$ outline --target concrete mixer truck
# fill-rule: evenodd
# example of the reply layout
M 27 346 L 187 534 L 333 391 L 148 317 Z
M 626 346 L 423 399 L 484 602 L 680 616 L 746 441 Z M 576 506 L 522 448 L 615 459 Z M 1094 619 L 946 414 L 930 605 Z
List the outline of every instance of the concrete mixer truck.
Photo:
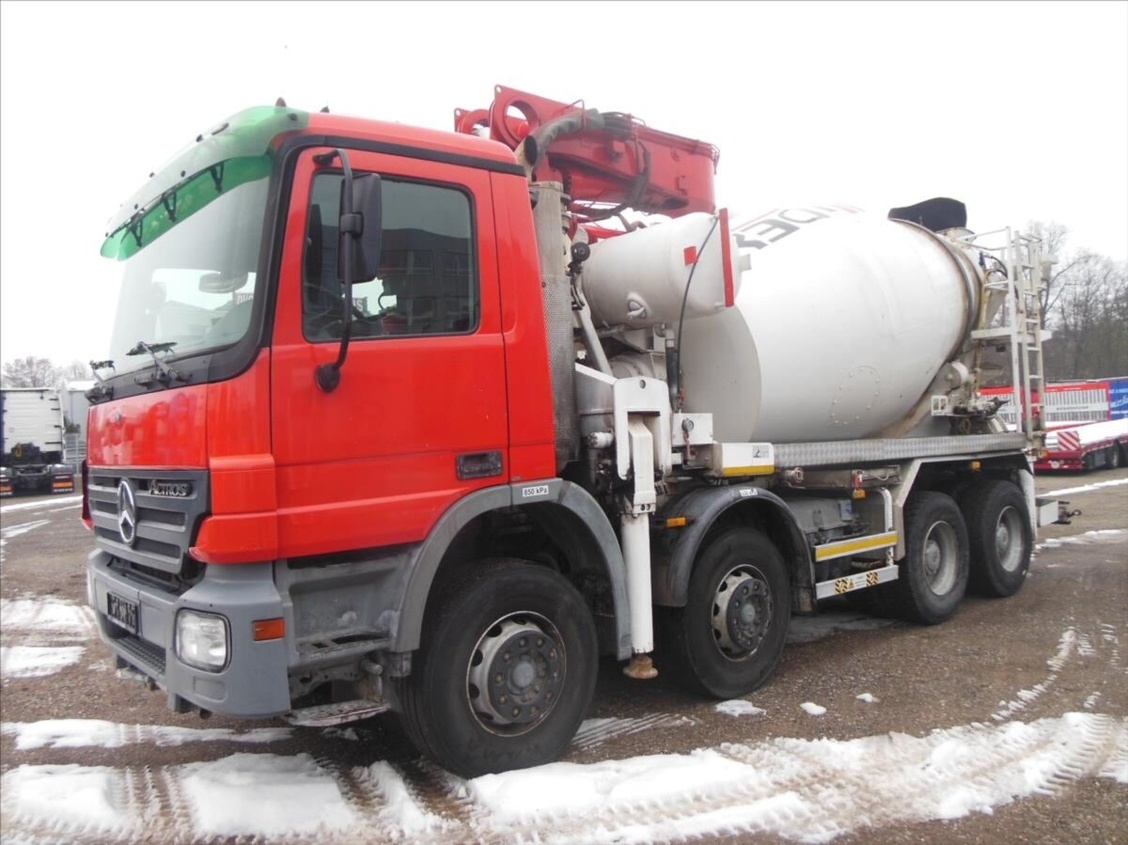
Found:
M 1056 505 L 1035 500 L 1031 465 L 1043 437 L 1036 405 L 1012 431 L 977 389 L 984 349 L 1009 348 L 1018 382 L 1039 386 L 1041 344 L 1037 305 L 1044 268 L 1038 241 L 1013 231 L 972 234 L 962 203 L 942 197 L 875 216 L 846 205 L 806 205 L 741 218 L 715 206 L 713 177 L 720 153 L 710 144 L 652 129 L 630 115 L 586 109 L 499 87 L 489 108 L 455 111 L 455 133 L 275 106 L 248 109 L 203 132 L 112 217 L 102 252 L 123 267 L 111 352 L 90 395 L 83 518 L 93 535 L 87 590 L 106 646 L 163 692 L 174 711 L 286 718 L 298 725 L 332 725 L 393 710 L 420 751 L 462 776 L 551 762 L 565 750 L 591 702 L 601 655 L 640 681 L 663 672 L 704 697 L 747 696 L 772 676 L 792 614 L 813 614 L 830 598 L 855 595 L 875 610 L 934 625 L 952 616 L 968 588 L 1002 598 L 1023 586 L 1037 525 L 1058 518 Z

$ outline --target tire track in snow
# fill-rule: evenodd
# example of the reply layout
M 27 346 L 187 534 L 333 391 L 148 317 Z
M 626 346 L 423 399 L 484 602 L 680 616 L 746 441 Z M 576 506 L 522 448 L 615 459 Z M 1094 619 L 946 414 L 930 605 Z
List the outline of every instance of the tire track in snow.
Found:
M 1054 655 L 1045 661 L 1049 670 L 1043 680 L 1027 689 L 1020 689 L 1010 701 L 999 701 L 998 709 L 989 716 L 994 721 L 1003 722 L 1035 705 L 1044 695 L 1060 686 L 1059 681 L 1063 675 L 1085 663 L 1091 666 L 1094 659 L 1105 661 L 1109 669 L 1118 670 L 1120 663 L 1119 642 L 1114 625 L 1100 623 L 1094 636 L 1072 625 L 1066 628 L 1060 636 Z M 1076 706 L 1088 709 L 1092 708 L 1101 695 L 1098 690 L 1089 689 L 1083 692 Z
M 1066 714 L 1065 720 L 1081 733 L 1082 739 L 1079 743 L 1070 746 L 1067 756 L 1059 762 L 1055 770 L 1047 779 L 1041 794 L 1055 795 L 1077 781 L 1087 777 L 1095 777 L 1104 771 L 1110 759 L 1128 753 L 1128 719 L 1119 723 L 1112 717 L 1101 714 L 1084 720 L 1080 714 Z
M 924 738 L 895 735 L 843 742 L 784 739 L 755 746 L 729 745 L 715 749 L 742 767 L 723 783 L 619 803 L 571 817 L 565 812 L 548 810 L 548 818 L 495 827 L 499 838 L 485 841 L 569 842 L 584 839 L 621 843 L 681 840 L 698 836 L 772 834 L 809 841 L 826 841 L 842 834 L 895 823 L 954 818 L 973 812 L 990 812 L 990 808 L 1033 794 L 1054 794 L 1083 776 L 1115 776 L 1112 761 L 1128 757 L 1128 725 L 1112 717 L 1072 714 L 1062 718 L 996 726 L 979 723 L 950 730 L 939 730 Z M 490 818 L 479 815 L 479 830 L 490 826 Z
M 237 755 L 210 763 L 151 767 L 22 766 L 1 776 L 0 797 L 8 839 L 36 844 L 157 841 L 184 844 L 232 839 L 237 842 L 327 843 L 364 841 L 457 843 L 666 842 L 715 835 L 778 835 L 805 841 L 825 841 L 846 833 L 898 823 L 961 817 L 1033 795 L 1053 795 L 1086 777 L 1113 777 L 1128 782 L 1128 719 L 1088 713 L 1069 713 L 1061 717 L 999 725 L 979 723 L 936 731 L 921 738 L 898 733 L 845 741 L 781 739 L 751 745 L 729 744 L 681 755 L 658 755 L 585 765 L 557 764 L 464 782 L 423 761 L 394 767 L 387 762 L 349 769 L 305 756 Z M 301 831 L 218 830 L 198 813 L 210 809 L 198 803 L 228 784 L 222 774 L 237 773 L 238 802 L 253 794 L 260 819 L 293 805 L 296 779 L 287 777 L 303 757 L 323 795 L 339 793 L 343 807 L 326 826 Z M 202 775 L 212 791 L 188 793 L 185 779 Z
M 191 809 L 191 801 L 185 796 L 178 768 L 163 768 L 155 773 L 154 784 L 158 795 L 166 802 L 158 816 L 159 820 L 158 835 L 153 836 L 154 840 L 178 844 L 191 842 L 195 839 L 194 832 L 195 825 Z

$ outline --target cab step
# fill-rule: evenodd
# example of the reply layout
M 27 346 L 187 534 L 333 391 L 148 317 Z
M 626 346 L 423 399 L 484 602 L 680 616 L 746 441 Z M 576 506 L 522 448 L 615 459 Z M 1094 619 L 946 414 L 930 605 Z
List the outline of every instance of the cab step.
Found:
M 367 699 L 359 699 L 298 709 L 292 711 L 284 717 L 290 724 L 300 727 L 328 727 L 356 721 L 384 713 L 390 709 L 390 705 L 384 702 L 378 702 Z

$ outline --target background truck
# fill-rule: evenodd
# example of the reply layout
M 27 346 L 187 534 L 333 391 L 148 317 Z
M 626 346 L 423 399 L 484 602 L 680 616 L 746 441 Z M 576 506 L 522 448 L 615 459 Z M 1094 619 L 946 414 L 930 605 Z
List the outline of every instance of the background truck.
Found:
M 1116 468 L 1128 462 L 1128 378 L 1117 378 L 1051 383 L 1045 384 L 1041 394 L 1041 405 L 1044 424 L 1047 431 L 1044 448 L 1034 465 L 1036 472 L 1061 470 L 1084 471 L 1100 468 Z M 1002 398 L 1006 403 L 998 409 L 1000 416 L 1010 424 L 1014 424 L 1015 408 L 1021 405 L 1023 393 L 1015 395 L 1013 386 L 983 388 L 983 394 Z
M 64 418 L 57 391 L 47 388 L 6 388 L 0 391 L 0 424 L 3 436 L 0 452 L 0 496 L 8 496 L 21 491 L 43 491 L 57 493 L 75 492 L 75 469 L 68 464 L 64 446 Z
M 166 692 L 170 708 L 327 725 L 394 709 L 419 750 L 464 776 L 551 762 L 566 749 L 594 693 L 599 655 L 619 660 L 633 679 L 665 673 L 706 697 L 742 697 L 769 680 L 793 613 L 815 614 L 822 599 L 857 594 L 876 609 L 932 625 L 954 614 L 967 588 L 1005 597 L 1023 586 L 1037 524 L 1058 518 L 1057 504 L 1035 501 L 1031 462 L 1042 440 L 1036 406 L 1010 431 L 977 388 L 980 356 L 1002 346 L 1026 391 L 1042 380 L 1038 298 L 1045 269 L 1038 240 L 1010 231 L 970 233 L 963 204 L 943 197 L 873 216 L 846 205 L 806 205 L 738 219 L 715 207 L 713 177 L 720 155 L 712 144 L 651 129 L 630 115 L 579 108 L 499 86 L 489 109 L 455 111 L 455 134 L 277 106 L 246 110 L 210 129 L 123 205 L 110 223 L 102 254 L 122 262 L 124 277 L 109 361 L 99 362 L 89 415 L 84 514 L 97 546 L 88 563 L 88 592 L 107 645 Z

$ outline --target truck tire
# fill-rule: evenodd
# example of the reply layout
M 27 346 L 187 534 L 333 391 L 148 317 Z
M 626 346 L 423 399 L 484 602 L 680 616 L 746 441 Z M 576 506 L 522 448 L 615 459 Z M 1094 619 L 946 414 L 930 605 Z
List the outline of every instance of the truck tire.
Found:
M 1121 463 L 1121 446 L 1115 443 L 1108 448 L 1106 464 L 1109 469 L 1118 469 Z
M 451 772 L 466 778 L 553 762 L 564 752 L 579 726 L 594 694 L 598 665 L 598 647 L 594 623 L 586 603 L 569 581 L 553 570 L 518 560 L 490 560 L 474 564 L 450 577 L 428 607 L 420 645 L 410 676 L 396 681 L 405 731 L 420 752 Z
M 737 527 L 716 535 L 699 554 L 690 578 L 687 602 L 684 608 L 661 608 L 659 620 L 663 648 L 656 660 L 660 672 L 667 672 L 679 685 L 692 692 L 722 699 L 738 697 L 755 690 L 768 680 L 781 654 L 790 620 L 790 580 L 781 554 L 764 534 L 751 528 Z
M 930 625 L 943 622 L 954 614 L 966 591 L 969 575 L 969 548 L 967 527 L 960 510 L 952 498 L 942 493 L 927 491 L 916 495 L 905 508 L 906 554 L 899 562 L 899 578 L 891 584 L 899 614 L 909 621 Z
M 993 597 L 1006 597 L 1014 594 L 1021 588 L 1030 565 L 1033 541 L 1027 504 L 1021 490 L 1009 480 L 983 479 L 966 491 L 959 503 L 967 525 L 970 554 L 969 589 L 978 594 Z

